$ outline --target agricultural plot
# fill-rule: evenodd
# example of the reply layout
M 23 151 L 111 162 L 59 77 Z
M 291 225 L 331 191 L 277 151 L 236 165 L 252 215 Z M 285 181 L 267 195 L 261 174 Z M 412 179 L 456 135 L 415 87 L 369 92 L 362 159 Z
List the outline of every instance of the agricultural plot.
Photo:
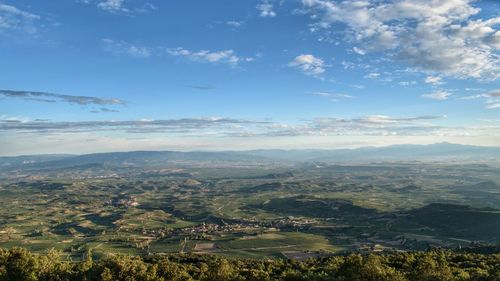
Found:
M 499 191 L 500 174 L 495 166 L 481 166 L 481 174 L 468 165 L 406 163 L 402 164 L 376 164 L 360 166 L 324 165 L 320 166 L 300 165 L 283 167 L 221 168 L 195 168 L 183 167 L 167 174 L 162 170 L 127 171 L 119 177 L 107 178 L 80 177 L 76 179 L 51 175 L 51 180 L 3 180 L 0 193 L 0 247 L 23 246 L 34 252 L 44 252 L 52 248 L 60 250 L 70 259 L 81 259 L 90 251 L 97 258 L 109 252 L 144 255 L 158 253 L 195 253 L 257 258 L 284 257 L 298 259 L 342 251 L 425 249 L 432 246 L 455 247 L 472 243 L 499 243 L 500 210 Z

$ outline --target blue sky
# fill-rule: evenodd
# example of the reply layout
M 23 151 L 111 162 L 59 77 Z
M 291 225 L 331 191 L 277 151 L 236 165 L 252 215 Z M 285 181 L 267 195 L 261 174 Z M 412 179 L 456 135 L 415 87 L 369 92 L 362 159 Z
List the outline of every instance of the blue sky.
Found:
M 78 0 L 20 1 L 0 0 L 0 155 L 47 153 L 79 153 L 149 149 L 202 150 L 273 148 L 339 148 L 409 143 L 424 144 L 444 141 L 480 145 L 500 145 L 500 5 L 497 1 L 437 0 L 344 1 L 322 0 L 195 1 Z

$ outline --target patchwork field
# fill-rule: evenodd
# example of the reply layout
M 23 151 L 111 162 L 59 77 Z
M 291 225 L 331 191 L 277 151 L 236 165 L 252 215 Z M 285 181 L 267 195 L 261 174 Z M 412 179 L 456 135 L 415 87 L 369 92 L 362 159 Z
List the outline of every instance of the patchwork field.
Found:
M 216 168 L 182 167 L 169 172 L 133 169 L 111 177 L 81 176 L 87 172 L 68 170 L 44 179 L 42 171 L 36 179 L 3 179 L 0 188 L 0 247 L 23 246 L 34 252 L 44 252 L 52 248 L 60 250 L 70 259 L 81 259 L 90 252 L 97 258 L 108 252 L 145 255 L 155 253 L 196 253 L 255 258 L 282 257 L 298 259 L 345 251 L 376 251 L 426 249 L 433 246 L 454 248 L 476 243 L 498 243 L 500 235 L 500 173 L 496 166 L 481 165 L 479 174 L 477 165 L 459 165 L 412 163 L 343 166 L 335 165 L 312 166 L 307 164 L 288 167 L 252 167 Z

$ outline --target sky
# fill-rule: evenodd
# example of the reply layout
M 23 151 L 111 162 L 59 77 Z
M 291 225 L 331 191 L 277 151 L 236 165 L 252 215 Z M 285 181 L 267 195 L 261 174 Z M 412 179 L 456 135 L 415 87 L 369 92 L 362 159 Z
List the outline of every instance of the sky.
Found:
M 486 146 L 500 146 L 500 1 L 440 0 L 371 0 L 349 1 L 319 0 L 202 0 L 50 0 L 0 0 L 0 155 L 63 153 L 84 153 L 139 150 L 237 150 L 274 148 L 287 149 L 326 149 L 446 142 Z

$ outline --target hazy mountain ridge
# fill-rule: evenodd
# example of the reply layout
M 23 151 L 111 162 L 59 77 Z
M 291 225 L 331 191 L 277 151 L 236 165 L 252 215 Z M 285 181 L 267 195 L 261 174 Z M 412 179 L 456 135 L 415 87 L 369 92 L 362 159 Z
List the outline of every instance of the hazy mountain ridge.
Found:
M 456 159 L 463 158 L 476 160 L 485 160 L 485 157 L 499 159 L 500 155 L 500 147 L 486 147 L 455 144 L 443 142 L 429 145 L 395 145 L 383 147 L 364 147 L 353 149 L 319 150 L 256 150 L 245 152 L 254 155 L 258 155 L 270 158 L 299 161 L 323 161 L 328 162 L 371 161 L 398 161 L 429 160 L 436 161 L 450 159 Z
M 354 149 L 320 150 L 260 150 L 238 151 L 205 152 L 201 151 L 186 152 L 170 151 L 140 151 L 99 153 L 80 155 L 42 155 L 7 157 L 0 157 L 0 168 L 56 168 L 95 164 L 100 164 L 112 166 L 135 166 L 144 165 L 148 166 L 163 165 L 168 163 L 179 162 L 219 161 L 224 162 L 258 162 L 267 163 L 281 161 L 305 163 L 304 162 L 344 163 L 363 162 L 422 161 L 495 161 L 500 159 L 500 147 L 484 147 L 444 143 L 439 143 L 428 145 L 396 145 L 384 147 L 365 147 Z

